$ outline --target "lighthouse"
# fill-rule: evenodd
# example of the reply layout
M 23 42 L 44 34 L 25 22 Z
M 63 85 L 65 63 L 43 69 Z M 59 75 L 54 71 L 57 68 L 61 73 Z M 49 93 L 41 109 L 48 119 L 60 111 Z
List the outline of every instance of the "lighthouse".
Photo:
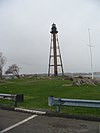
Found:
M 57 32 L 58 33 L 57 29 L 56 24 L 53 23 L 52 26 L 50 33 L 51 33 L 51 37 L 50 50 L 49 63 L 48 72 L 48 76 L 52 75 L 51 74 L 51 68 L 53 68 L 53 74 L 56 78 L 59 74 L 58 69 L 60 66 L 62 75 L 64 75 L 64 73 L 62 61 L 60 49 L 58 38 Z

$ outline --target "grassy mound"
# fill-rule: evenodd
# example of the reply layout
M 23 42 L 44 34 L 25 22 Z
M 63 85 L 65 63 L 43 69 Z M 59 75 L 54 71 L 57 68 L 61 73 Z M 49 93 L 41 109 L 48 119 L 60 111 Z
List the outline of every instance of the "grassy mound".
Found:
M 97 86 L 88 85 L 80 86 L 73 86 L 67 85 L 69 86 L 64 86 L 64 84 L 71 84 L 71 81 L 60 79 L 39 79 L 36 78 L 32 79 L 25 79 L 9 80 L 4 82 L 0 84 L 0 93 L 6 93 L 15 94 L 19 93 L 24 94 L 24 99 L 25 99 L 23 103 L 18 103 L 18 107 L 33 109 L 38 109 L 51 110 L 55 111 L 55 107 L 48 107 L 48 96 L 52 96 L 61 98 L 76 99 L 88 99 L 92 100 L 92 99 L 96 100 L 100 100 L 100 87 L 99 83 Z M 61 112 L 67 113 L 68 114 L 72 114 L 91 115 L 100 116 L 100 109 L 98 109 L 92 108 L 94 109 L 89 108 L 71 107 L 61 107 Z M 4 101 L 0 100 L 1 103 Z M 10 102 L 6 103 L 9 104 L 9 103 Z M 12 104 L 11 102 L 10 104 Z

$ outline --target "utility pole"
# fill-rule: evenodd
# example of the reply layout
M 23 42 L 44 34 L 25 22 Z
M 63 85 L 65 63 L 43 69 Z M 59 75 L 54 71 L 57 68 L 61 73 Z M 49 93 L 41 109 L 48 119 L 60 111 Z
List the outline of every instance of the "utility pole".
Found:
M 60 49 L 59 44 L 57 33 L 58 33 L 57 29 L 55 24 L 53 22 L 52 27 L 50 32 L 51 34 L 51 38 L 50 49 L 49 64 L 48 72 L 48 76 L 50 76 L 51 73 L 50 68 L 53 67 L 54 71 L 54 76 L 57 77 L 58 75 L 58 66 L 60 66 L 62 71 L 62 75 L 64 75 L 64 72 L 62 62 Z M 58 57 L 60 60 L 59 65 L 58 62 Z M 52 61 L 53 58 L 53 63 Z

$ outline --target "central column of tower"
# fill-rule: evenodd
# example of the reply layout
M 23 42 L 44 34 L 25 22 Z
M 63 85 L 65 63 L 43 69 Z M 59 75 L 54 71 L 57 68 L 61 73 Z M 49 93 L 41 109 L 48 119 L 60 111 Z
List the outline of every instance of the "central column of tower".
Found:
M 57 54 L 56 41 L 56 35 L 58 32 L 55 24 L 52 24 L 51 32 L 49 32 L 53 34 L 53 45 L 54 59 L 54 76 L 58 76 L 57 67 Z
M 57 57 L 56 44 L 56 35 L 57 34 L 53 33 L 53 41 L 54 53 L 54 76 L 57 76 L 58 75 L 57 68 Z

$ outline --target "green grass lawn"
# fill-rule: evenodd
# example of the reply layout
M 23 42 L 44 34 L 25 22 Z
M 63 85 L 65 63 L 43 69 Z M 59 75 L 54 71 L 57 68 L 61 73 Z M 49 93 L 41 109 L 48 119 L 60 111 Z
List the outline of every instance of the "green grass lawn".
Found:
M 6 82 L 1 82 L 0 85 L 0 93 L 6 93 L 15 94 L 19 93 L 20 94 L 24 94 L 24 102 L 20 103 L 18 103 L 18 107 L 33 109 L 39 109 L 55 111 L 55 107 L 48 107 L 48 96 L 52 96 L 61 98 L 76 99 L 89 99 L 100 100 L 100 85 L 94 86 L 87 85 L 78 87 L 79 86 L 64 86 L 62 85 L 71 83 L 71 81 L 63 80 L 59 78 L 60 79 L 26 79 L 8 80 L 4 81 Z M 100 109 L 93 108 L 69 107 L 61 107 L 61 112 L 69 114 L 76 114 L 87 115 L 91 115 L 100 117 Z M 4 101 L 0 100 L 0 104 L 1 103 Z M 8 104 L 12 104 L 11 102 Z

